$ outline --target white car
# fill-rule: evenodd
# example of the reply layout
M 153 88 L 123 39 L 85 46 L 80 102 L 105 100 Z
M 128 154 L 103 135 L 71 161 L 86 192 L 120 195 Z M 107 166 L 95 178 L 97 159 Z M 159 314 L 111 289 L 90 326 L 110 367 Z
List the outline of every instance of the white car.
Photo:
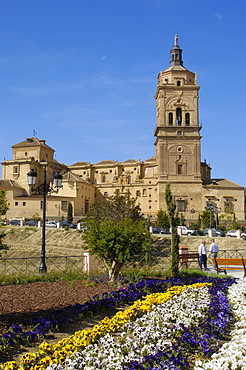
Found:
M 177 230 L 179 229 L 183 230 L 181 231 L 182 235 L 186 235 L 190 236 L 191 235 L 195 235 L 197 234 L 196 230 L 193 230 L 188 227 L 184 226 L 177 226 Z
M 46 227 L 57 228 L 57 222 L 55 221 L 47 221 L 45 224 Z
M 227 236 L 230 237 L 235 237 L 236 239 L 238 230 L 230 230 L 227 232 Z M 245 232 L 241 232 L 241 238 L 244 240 L 246 240 L 246 234 Z

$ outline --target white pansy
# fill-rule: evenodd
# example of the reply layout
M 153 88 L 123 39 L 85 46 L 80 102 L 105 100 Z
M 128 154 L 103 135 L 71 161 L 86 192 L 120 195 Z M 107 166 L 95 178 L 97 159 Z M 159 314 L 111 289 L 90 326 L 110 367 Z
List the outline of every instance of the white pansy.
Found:
M 106 370 L 112 369 L 119 370 L 123 370 L 125 364 L 131 361 L 142 361 L 143 356 L 154 354 L 160 350 L 165 350 L 173 345 L 171 341 L 177 331 L 181 329 L 179 325 L 181 323 L 187 327 L 191 325 L 196 325 L 204 316 L 210 302 L 210 296 L 208 293 L 208 288 L 205 286 L 198 289 L 192 287 L 188 287 L 179 295 L 175 295 L 163 304 L 152 306 L 152 310 L 134 321 L 129 321 L 122 327 L 122 331 L 118 336 L 114 336 L 107 334 L 98 340 L 98 342 L 87 346 L 81 352 L 74 354 L 67 359 L 63 369 L 67 370 L 72 370 L 76 369 L 81 370 L 101 369 Z M 49 370 L 57 368 L 53 365 L 46 370 Z M 62 369 L 59 364 L 59 370 L 63 370 Z
M 240 279 L 228 289 L 228 299 L 231 304 L 233 313 L 237 321 L 235 325 L 235 329 L 231 333 L 232 339 L 228 342 L 223 345 L 218 352 L 213 354 L 210 361 L 206 362 L 196 361 L 195 365 L 194 370 L 216 370 L 220 368 L 224 370 L 230 369 L 231 370 L 246 370 L 246 348 L 245 344 L 246 340 L 246 279 Z

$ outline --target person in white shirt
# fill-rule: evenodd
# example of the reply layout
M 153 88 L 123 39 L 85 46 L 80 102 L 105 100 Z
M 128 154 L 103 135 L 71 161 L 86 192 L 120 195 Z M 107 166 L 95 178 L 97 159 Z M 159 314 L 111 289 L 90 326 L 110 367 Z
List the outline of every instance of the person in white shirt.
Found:
M 199 266 L 201 270 L 203 265 L 204 266 L 204 270 L 207 270 L 207 256 L 206 243 L 205 241 L 201 241 L 203 242 L 199 245 L 198 249 L 199 257 Z
M 210 247 L 211 257 L 213 258 L 217 258 L 219 249 L 218 246 L 217 242 L 216 244 L 213 238 L 211 241 Z

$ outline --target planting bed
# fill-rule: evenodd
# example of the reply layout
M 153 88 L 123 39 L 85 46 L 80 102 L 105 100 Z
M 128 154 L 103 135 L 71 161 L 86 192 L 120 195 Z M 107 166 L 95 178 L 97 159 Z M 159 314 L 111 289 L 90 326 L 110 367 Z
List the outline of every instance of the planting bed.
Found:
M 50 311 L 56 308 L 60 308 L 77 303 L 83 303 L 91 299 L 95 294 L 99 294 L 113 290 L 116 288 L 106 284 L 87 282 L 81 280 L 75 281 L 40 282 L 25 284 L 0 286 L 0 336 L 6 331 L 9 326 L 15 323 L 20 323 L 24 324 L 30 320 L 30 318 L 44 317 L 48 317 Z

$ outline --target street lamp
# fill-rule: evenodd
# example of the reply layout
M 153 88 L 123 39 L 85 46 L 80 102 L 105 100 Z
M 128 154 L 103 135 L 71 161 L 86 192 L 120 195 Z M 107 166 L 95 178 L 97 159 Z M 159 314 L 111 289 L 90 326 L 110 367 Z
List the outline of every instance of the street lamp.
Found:
M 37 178 L 37 174 L 34 169 L 32 169 L 27 173 L 28 183 L 29 187 L 31 187 L 31 190 L 37 194 L 42 195 L 43 195 L 43 206 L 42 229 L 42 238 L 41 259 L 39 268 L 39 272 L 43 272 L 42 273 L 47 271 L 47 269 L 45 261 L 45 231 L 46 209 L 46 195 L 51 193 L 53 192 L 58 193 L 60 187 L 61 189 L 62 185 L 62 176 L 59 172 L 55 173 L 53 177 L 54 181 L 54 185 L 55 191 L 52 187 L 51 188 L 47 182 L 47 166 L 45 163 L 43 168 L 44 178 L 44 182 L 35 188 Z
M 210 228 L 211 230 L 212 220 L 212 213 L 213 213 L 216 215 L 215 220 L 216 224 L 216 228 L 217 230 L 218 218 L 218 213 L 219 213 L 221 209 L 219 209 L 217 205 L 212 203 L 213 202 L 208 202 L 208 206 L 205 208 L 208 209 L 210 212 Z

